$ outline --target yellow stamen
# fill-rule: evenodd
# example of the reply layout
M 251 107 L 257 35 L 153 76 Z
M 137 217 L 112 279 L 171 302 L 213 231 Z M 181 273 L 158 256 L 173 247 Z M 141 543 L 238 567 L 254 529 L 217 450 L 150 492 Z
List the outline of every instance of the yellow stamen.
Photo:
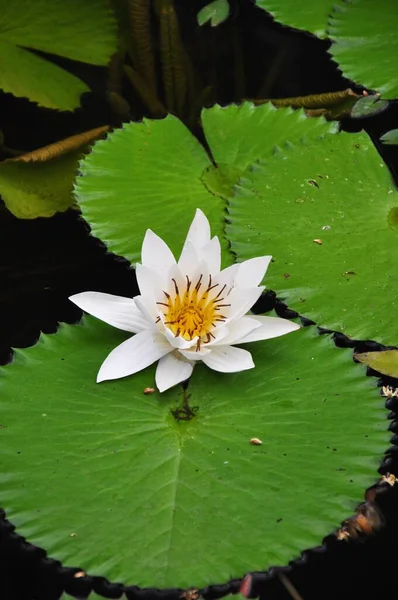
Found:
M 230 306 L 230 304 L 220 304 L 224 299 L 222 295 L 226 286 L 224 285 L 217 294 L 211 294 L 220 284 L 213 284 L 210 275 L 208 285 L 201 294 L 203 274 L 200 276 L 196 284 L 192 287 L 192 283 L 186 275 L 186 284 L 184 289 L 180 290 L 176 280 L 172 279 L 175 294 L 171 295 L 164 291 L 166 302 L 161 301 L 157 302 L 164 315 L 164 324 L 173 332 L 175 336 L 179 336 L 186 340 L 191 340 L 198 338 L 195 349 L 199 352 L 201 343 L 209 343 L 214 336 L 212 332 L 218 322 L 224 322 L 227 317 L 218 313 L 220 308 Z

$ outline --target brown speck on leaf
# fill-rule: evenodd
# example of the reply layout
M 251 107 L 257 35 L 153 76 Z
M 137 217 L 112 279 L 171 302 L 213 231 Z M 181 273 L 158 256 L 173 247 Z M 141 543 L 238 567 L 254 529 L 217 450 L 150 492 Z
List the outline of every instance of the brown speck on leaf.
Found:
M 353 271 L 347 271 L 343 273 L 343 276 L 351 275 L 355 275 L 357 274 Z
M 155 389 L 151 387 L 146 387 L 144 390 L 144 394 L 148 395 L 151 394 L 155 393 Z
M 393 486 L 397 483 L 398 479 L 395 475 L 388 473 L 387 474 L 382 476 L 381 479 L 381 483 L 386 483 L 392 487 Z
M 312 179 L 309 179 L 307 180 L 309 184 L 317 188 L 319 188 L 319 185 L 316 180 Z
M 73 577 L 76 578 L 81 578 L 86 576 L 86 573 L 83 571 L 79 571 L 75 573 Z
M 76 537 L 76 533 L 75 532 L 71 532 L 73 533 L 70 533 L 70 537 Z
M 318 239 L 315 239 L 312 241 L 319 245 L 322 245 L 323 243 L 321 239 L 317 238 Z
M 254 437 L 256 438 L 251 438 L 250 440 L 250 444 L 253 445 L 262 445 L 262 441 L 258 438 Z
M 290 276 L 290 273 L 286 273 L 282 276 L 286 279 L 290 278 L 291 274 Z

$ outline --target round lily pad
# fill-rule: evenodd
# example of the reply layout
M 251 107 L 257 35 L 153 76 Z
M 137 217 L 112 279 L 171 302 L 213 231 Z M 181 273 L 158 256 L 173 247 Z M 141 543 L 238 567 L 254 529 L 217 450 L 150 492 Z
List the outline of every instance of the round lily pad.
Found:
M 198 364 L 189 385 L 190 403 L 197 415 L 189 421 L 177 420 L 172 412 L 182 401 L 182 387 L 177 387 L 164 394 L 144 393 L 145 388 L 154 386 L 154 367 L 122 380 L 95 384 L 96 373 L 109 351 L 125 339 L 125 334 L 89 317 L 77 326 L 62 325 L 57 335 L 43 336 L 34 348 L 16 351 L 14 363 L 0 370 L 2 456 L 0 479 L 0 496 L 9 517 L 21 534 L 67 566 L 81 567 L 85 572 L 129 584 L 160 587 L 200 587 L 294 560 L 304 549 L 317 545 L 362 501 L 365 488 L 377 479 L 377 468 L 389 441 L 384 403 L 372 381 L 364 377 L 364 366 L 353 363 L 350 351 L 335 348 L 329 337 L 319 336 L 313 327 L 262 343 L 249 344 L 257 368 L 240 373 L 223 375 Z M 263 443 L 249 443 L 253 437 Z

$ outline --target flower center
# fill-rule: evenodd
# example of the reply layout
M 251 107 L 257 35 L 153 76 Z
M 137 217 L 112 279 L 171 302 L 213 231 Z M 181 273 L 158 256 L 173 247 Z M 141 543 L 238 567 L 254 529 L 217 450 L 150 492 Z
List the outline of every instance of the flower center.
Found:
M 175 279 L 172 279 L 174 286 L 174 295 L 163 291 L 166 301 L 156 303 L 161 306 L 165 318 L 164 323 L 174 334 L 187 340 L 198 338 L 197 349 L 199 351 L 201 341 L 208 344 L 214 336 L 212 332 L 218 323 L 226 321 L 226 316 L 221 313 L 223 308 L 231 305 L 223 303 L 223 294 L 226 284 L 217 292 L 218 284 L 212 284 L 210 274 L 208 285 L 203 284 L 203 275 L 200 276 L 195 286 L 186 275 L 186 285 L 180 290 Z

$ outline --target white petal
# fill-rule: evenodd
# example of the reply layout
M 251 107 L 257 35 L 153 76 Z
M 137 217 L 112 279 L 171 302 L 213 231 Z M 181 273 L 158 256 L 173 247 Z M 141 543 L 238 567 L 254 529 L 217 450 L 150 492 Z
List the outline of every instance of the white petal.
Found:
M 258 286 L 264 278 L 267 269 L 272 258 L 272 256 L 264 256 L 251 259 L 238 264 L 238 271 L 235 279 L 237 287 L 243 287 L 245 288 Z
M 164 290 L 169 293 L 173 299 L 176 295 L 178 289 L 180 297 L 182 297 L 186 289 L 187 283 L 186 277 L 181 271 L 178 265 L 174 264 L 168 272 Z
M 244 316 L 239 319 L 231 322 L 227 326 L 229 332 L 227 336 L 218 340 L 211 341 L 213 346 L 220 345 L 231 345 L 236 343 L 240 343 L 241 338 L 243 338 L 248 335 L 256 329 L 261 327 L 261 324 L 255 319 L 250 316 Z
M 281 336 L 301 328 L 300 325 L 291 321 L 277 317 L 259 316 L 252 315 L 250 318 L 257 321 L 261 326 L 234 343 L 245 343 L 268 339 Z
M 158 329 L 156 323 L 159 315 L 159 311 L 157 306 L 154 300 L 150 298 L 141 296 L 136 296 L 134 299 L 136 305 L 142 315 L 146 321 L 146 328 Z
M 255 366 L 250 353 L 246 350 L 232 346 L 220 346 L 212 348 L 211 352 L 203 357 L 202 360 L 208 367 L 216 371 L 228 373 L 237 372 L 250 369 Z
M 212 330 L 213 337 L 210 342 L 202 342 L 199 350 L 196 349 L 197 345 L 197 337 L 195 342 L 190 348 L 186 349 L 180 349 L 179 352 L 185 357 L 189 359 L 194 361 L 201 360 L 201 357 L 210 352 L 213 345 L 219 345 L 224 344 L 224 340 L 229 336 L 229 326 L 227 327 L 224 323 L 217 327 Z
M 164 329 L 164 334 L 167 340 L 171 346 L 175 349 L 187 349 L 191 347 L 196 346 L 197 336 L 191 340 L 186 340 L 180 336 L 176 336 L 165 324 Z
M 162 392 L 188 379 L 192 373 L 193 369 L 193 365 L 186 361 L 180 360 L 171 353 L 161 358 L 158 364 L 156 372 L 156 384 L 160 392 Z
M 233 264 L 220 272 L 214 279 L 213 283 L 219 285 L 215 290 L 216 295 L 225 285 L 225 289 L 222 295 L 228 294 L 232 289 L 236 287 L 236 283 L 235 279 L 238 269 L 238 264 Z
M 68 298 L 84 311 L 105 322 L 119 329 L 135 333 L 146 329 L 148 326 L 147 320 L 139 310 L 132 298 L 122 297 L 100 292 L 90 291 L 73 295 Z
M 190 277 L 198 269 L 199 261 L 198 254 L 194 246 L 191 242 L 187 241 L 185 244 L 178 262 L 178 266 L 182 274 Z
M 115 348 L 108 356 L 105 360 L 100 369 L 97 376 L 97 382 L 121 378 L 138 372 L 152 364 L 163 356 L 171 351 L 171 347 L 161 335 L 152 331 L 147 330 L 141 332 L 130 338 Z
M 238 319 L 247 313 L 260 296 L 264 288 L 263 285 L 259 287 L 249 288 L 236 288 L 232 289 L 231 293 L 227 296 L 226 301 L 232 305 L 229 308 L 223 309 L 223 313 L 227 316 L 228 321 Z
M 221 248 L 219 240 L 217 236 L 216 236 L 200 250 L 199 259 L 206 263 L 209 272 L 212 276 L 216 276 L 220 273 L 221 263 Z
M 225 342 L 221 341 L 229 336 L 229 323 L 227 327 L 226 323 L 221 322 L 214 328 L 213 328 L 211 332 L 213 336 L 210 342 L 206 342 L 205 344 L 202 344 L 202 347 L 210 347 L 213 345 L 219 345 Z
M 199 209 L 197 209 L 193 220 L 190 226 L 186 239 L 182 253 L 184 254 L 185 246 L 188 242 L 192 243 L 198 253 L 210 240 L 210 226 L 208 221 L 206 217 L 203 212 Z
M 148 267 L 157 271 L 160 276 L 164 276 L 168 271 L 176 262 L 173 254 L 168 246 L 160 237 L 155 234 L 152 230 L 148 229 L 145 235 L 142 247 L 141 258 L 142 265 Z
M 206 347 L 202 345 L 200 350 L 196 351 L 196 348 L 186 350 L 180 349 L 179 352 L 181 355 L 191 361 L 197 361 L 202 360 L 202 357 L 211 352 L 211 349 L 207 348 Z
M 162 282 L 157 272 L 154 270 L 138 263 L 136 265 L 136 273 L 137 281 L 139 288 L 141 296 L 147 296 L 155 300 L 156 296 L 162 296 Z

